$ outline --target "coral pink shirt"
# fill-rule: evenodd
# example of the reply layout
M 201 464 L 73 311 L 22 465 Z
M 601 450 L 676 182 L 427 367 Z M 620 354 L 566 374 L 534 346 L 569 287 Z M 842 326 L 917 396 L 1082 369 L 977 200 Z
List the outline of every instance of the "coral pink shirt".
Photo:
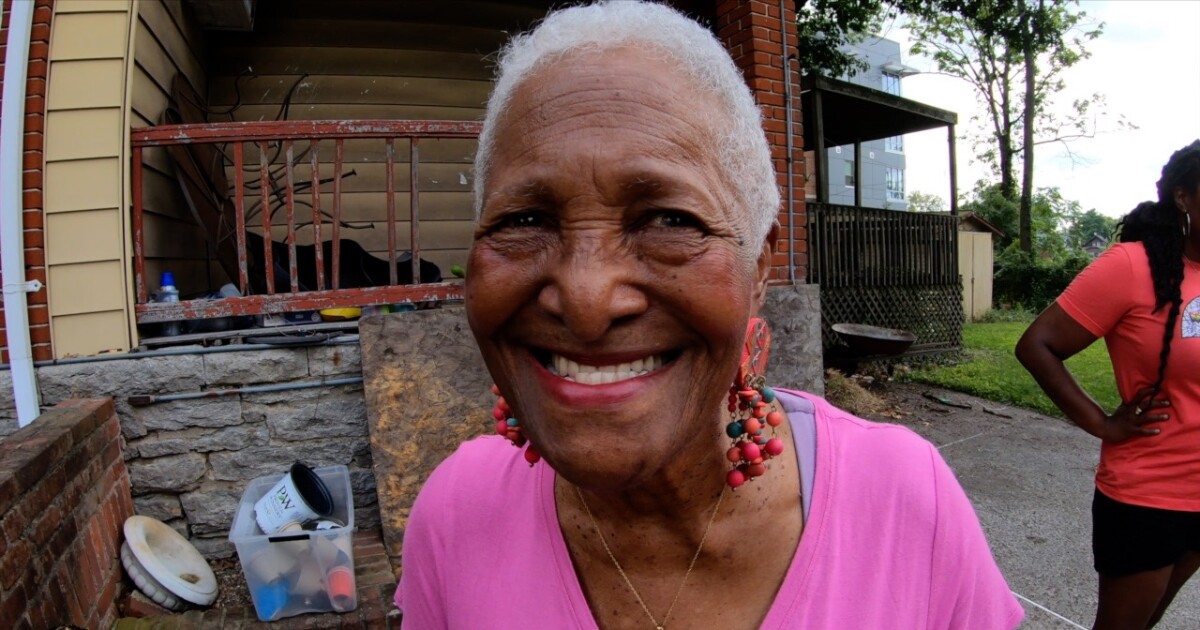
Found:
M 927 628 L 984 630 L 1016 627 L 1024 615 L 995 564 L 970 503 L 935 448 L 905 428 L 867 422 L 832 407 L 820 399 L 779 392 L 787 414 L 812 413 L 815 427 L 816 457 L 810 517 L 785 579 L 761 627 L 821 629 Z M 543 462 L 530 469 L 518 451 L 500 437 L 483 437 L 464 444 L 433 473 L 416 501 L 405 534 L 402 578 L 395 597 L 405 628 L 434 629 L 574 628 L 592 630 L 597 627 L 575 573 L 557 519 L 553 489 L 555 472 Z
M 1169 420 L 1153 425 L 1161 429 L 1159 435 L 1133 438 L 1119 444 L 1103 443 L 1095 485 L 1109 497 L 1127 503 L 1164 509 L 1200 512 L 1200 377 L 1200 265 L 1186 260 L 1182 288 L 1183 302 L 1176 327 L 1162 393 L 1171 403 Z M 1122 400 L 1131 400 L 1136 392 L 1152 385 L 1156 379 L 1168 306 L 1154 313 L 1154 295 L 1148 260 L 1142 243 L 1120 243 L 1106 251 L 1073 281 L 1056 302 L 1067 314 L 1094 335 L 1105 339 Z

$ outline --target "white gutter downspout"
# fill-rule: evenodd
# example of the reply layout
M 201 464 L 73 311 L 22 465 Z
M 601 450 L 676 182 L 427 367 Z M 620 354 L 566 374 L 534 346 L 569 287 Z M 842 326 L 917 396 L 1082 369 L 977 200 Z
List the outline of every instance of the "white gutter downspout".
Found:
M 11 7 L 0 110 L 0 268 L 3 280 L 3 307 L 14 394 L 19 426 L 28 426 L 40 413 L 39 396 L 30 340 L 26 293 L 39 290 L 42 285 L 39 281 L 26 282 L 24 264 L 23 223 L 23 149 L 26 88 L 31 32 L 35 3 L 31 0 L 15 0 Z

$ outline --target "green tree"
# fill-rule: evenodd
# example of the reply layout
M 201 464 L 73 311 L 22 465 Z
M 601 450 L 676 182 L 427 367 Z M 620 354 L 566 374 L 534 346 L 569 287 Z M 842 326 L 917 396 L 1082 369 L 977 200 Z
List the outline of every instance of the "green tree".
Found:
M 1086 13 L 1079 11 L 1074 0 L 977 0 L 968 12 L 935 14 L 915 13 L 908 26 L 916 41 L 910 52 L 931 57 L 939 71 L 971 83 L 985 111 L 976 122 L 985 128 L 975 144 L 977 157 L 992 167 L 999 180 L 999 192 L 1004 198 L 1018 203 L 1017 233 L 1021 250 L 1032 253 L 1034 247 L 1034 146 L 1051 143 L 1066 143 L 1073 139 L 1095 136 L 1098 111 L 1102 109 L 1104 99 L 1098 94 L 1076 101 L 1070 113 L 1060 114 L 1054 107 L 1054 96 L 1065 88 L 1061 72 L 1090 56 L 1084 45 L 1101 34 L 1103 25 L 1086 28 Z M 1022 166 L 1020 194 L 1017 190 L 1017 163 Z
M 934 194 L 917 191 L 913 191 L 907 195 L 907 206 L 909 211 L 914 212 L 947 212 L 945 200 Z
M 1102 214 L 1093 209 L 1078 213 L 1067 218 L 1067 223 L 1064 236 L 1069 247 L 1080 248 L 1097 234 L 1111 240 L 1116 226 L 1117 220 Z
M 1032 249 L 1027 254 L 1040 259 L 1059 259 L 1077 246 L 1068 247 L 1068 240 L 1063 236 L 1074 219 L 1086 215 L 1076 201 L 1065 199 L 1056 187 L 1038 189 L 1032 199 L 1031 214 Z M 1020 249 L 1018 238 L 1020 206 L 1018 201 L 1006 198 L 1003 194 L 998 183 L 979 181 L 960 209 L 961 213 L 973 212 L 997 227 L 1005 234 L 994 239 L 993 244 L 998 255 L 1017 243 L 1016 249 Z

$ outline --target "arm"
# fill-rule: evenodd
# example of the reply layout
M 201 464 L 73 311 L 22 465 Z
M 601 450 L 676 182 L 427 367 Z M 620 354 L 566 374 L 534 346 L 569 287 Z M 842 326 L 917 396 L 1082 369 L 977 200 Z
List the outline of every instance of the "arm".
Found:
M 1157 410 L 1170 404 L 1165 400 L 1146 401 L 1152 392 L 1148 389 L 1138 392 L 1131 401 L 1124 402 L 1110 416 L 1081 388 L 1064 364 L 1065 360 L 1089 346 L 1098 338 L 1069 316 L 1058 304 L 1054 302 L 1029 327 L 1018 342 L 1015 351 L 1016 356 L 1051 400 L 1073 422 L 1092 435 L 1107 441 L 1119 442 L 1139 435 L 1155 435 L 1160 431 L 1144 424 L 1164 420 L 1169 416 L 1163 413 L 1145 413 L 1147 403 Z

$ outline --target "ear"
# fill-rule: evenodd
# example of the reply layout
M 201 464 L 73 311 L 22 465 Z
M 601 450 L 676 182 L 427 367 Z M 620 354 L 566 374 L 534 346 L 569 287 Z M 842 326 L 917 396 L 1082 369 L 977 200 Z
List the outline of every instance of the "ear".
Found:
M 1175 188 L 1174 194 L 1174 198 L 1177 208 L 1180 212 L 1187 212 L 1187 196 L 1185 188 L 1181 186 Z
M 761 246 L 761 252 L 756 264 L 756 274 L 753 297 L 754 310 L 756 314 L 763 306 L 774 260 L 774 255 L 777 250 L 777 245 L 780 229 L 780 224 L 776 221 L 771 226 Z

